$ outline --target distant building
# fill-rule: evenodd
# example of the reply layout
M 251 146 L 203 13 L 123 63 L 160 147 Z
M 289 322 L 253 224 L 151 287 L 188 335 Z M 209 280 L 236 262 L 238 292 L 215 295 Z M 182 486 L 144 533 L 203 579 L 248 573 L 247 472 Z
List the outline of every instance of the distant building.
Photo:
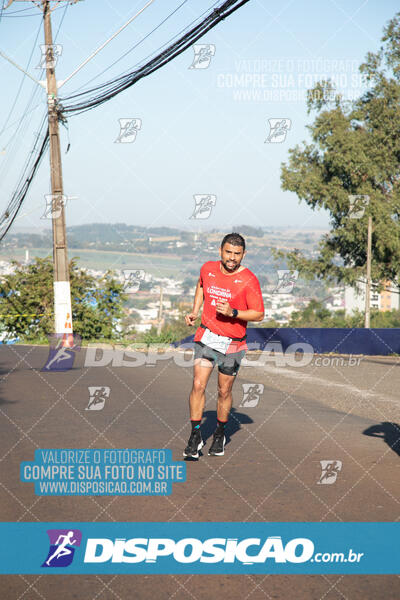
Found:
M 381 292 L 377 291 L 376 286 L 371 285 L 370 304 L 371 309 L 376 309 L 383 312 L 394 310 L 398 310 L 400 306 L 400 288 L 395 286 L 392 282 L 387 282 Z M 365 297 L 366 283 L 364 282 L 357 284 L 355 287 L 345 286 L 345 310 L 347 316 L 358 310 L 362 312 L 365 310 Z
M 135 323 L 134 326 L 135 330 L 139 333 L 144 333 L 142 332 L 150 331 L 153 326 L 156 327 L 157 325 L 157 321 L 145 321 L 147 322 L 139 323 Z
M 345 307 L 345 289 L 340 287 L 330 288 L 331 296 L 325 299 L 325 306 L 328 310 L 333 311 L 343 310 Z

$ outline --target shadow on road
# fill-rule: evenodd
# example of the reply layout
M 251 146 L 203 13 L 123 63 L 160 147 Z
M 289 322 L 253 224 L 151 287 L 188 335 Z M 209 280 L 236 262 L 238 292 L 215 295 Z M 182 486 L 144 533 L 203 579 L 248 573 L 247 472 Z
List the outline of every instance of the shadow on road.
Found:
M 400 361 L 398 357 L 393 357 L 391 361 L 386 358 L 382 359 L 375 359 L 367 357 L 364 356 L 362 359 L 362 363 L 370 363 L 383 365 L 396 366 L 400 367 Z
M 231 438 L 236 432 L 240 430 L 242 424 L 246 424 L 253 423 L 253 420 L 246 414 L 239 412 L 234 408 L 232 407 L 228 423 L 225 430 L 226 443 L 229 443 Z M 209 410 L 204 412 L 204 420 L 201 427 L 203 439 L 205 441 L 212 436 L 216 428 L 217 422 L 217 415 L 216 410 L 213 411 Z
M 400 425 L 392 422 L 384 422 L 372 426 L 363 431 L 363 434 L 368 436 L 380 438 L 397 454 L 400 456 Z
M 1 392 L 1 386 L 0 388 L 0 406 L 8 404 L 15 404 L 16 401 L 5 398 Z M 9 372 L 6 368 L 0 365 L 0 386 L 5 378 L 8 376 Z

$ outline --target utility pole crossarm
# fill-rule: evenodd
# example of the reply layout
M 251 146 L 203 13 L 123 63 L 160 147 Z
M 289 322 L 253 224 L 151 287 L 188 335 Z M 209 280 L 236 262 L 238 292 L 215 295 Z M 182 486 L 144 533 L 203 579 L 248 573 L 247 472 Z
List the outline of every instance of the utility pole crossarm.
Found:
M 12 59 L 3 52 L 0 49 L 0 56 L 1 56 L 22 72 L 42 88 L 46 89 L 46 87 L 45 82 L 42 82 L 38 80 L 34 77 L 22 67 L 19 65 Z

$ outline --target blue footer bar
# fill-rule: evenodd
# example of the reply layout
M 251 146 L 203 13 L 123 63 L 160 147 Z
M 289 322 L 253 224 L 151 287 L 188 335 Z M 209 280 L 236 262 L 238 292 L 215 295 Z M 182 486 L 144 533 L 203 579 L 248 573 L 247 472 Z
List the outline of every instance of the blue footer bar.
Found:
M 196 574 L 248 574 L 255 573 L 290 574 L 400 574 L 400 523 L 304 523 L 254 522 L 248 523 L 226 522 L 182 522 L 176 523 L 136 522 L 74 522 L 20 523 L 2 522 L 0 526 L 0 574 Z

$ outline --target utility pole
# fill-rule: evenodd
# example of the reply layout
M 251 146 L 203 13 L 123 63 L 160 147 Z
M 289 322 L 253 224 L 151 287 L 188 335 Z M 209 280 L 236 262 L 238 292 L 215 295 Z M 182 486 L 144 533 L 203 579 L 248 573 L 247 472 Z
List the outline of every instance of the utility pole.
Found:
M 47 91 L 51 181 L 51 206 L 53 241 L 54 289 L 54 301 L 55 333 L 63 338 L 62 345 L 67 346 L 73 346 L 73 335 L 71 300 L 67 248 L 65 217 L 65 197 L 63 193 L 63 185 L 58 116 L 58 89 L 68 81 L 84 66 L 148 7 L 156 0 L 148 0 L 146 4 L 96 50 L 63 81 L 57 82 L 55 72 L 55 56 L 52 36 L 51 17 L 51 0 L 21 0 L 20 1 L 31 2 L 43 11 L 44 19 L 44 32 L 46 55 L 46 83 L 37 80 L 8 56 L 0 50 L 0 55 Z M 56 0 L 55 7 L 62 3 L 74 4 L 80 0 Z M 8 8 L 15 0 L 9 0 L 3 8 Z
M 56 335 L 67 334 L 64 338 L 66 345 L 72 345 L 72 318 L 71 299 L 68 264 L 65 218 L 65 197 L 63 193 L 63 186 L 61 156 L 57 107 L 57 84 L 55 72 L 55 62 L 52 34 L 50 0 L 42 0 L 44 19 L 44 33 L 46 56 L 46 69 L 50 155 L 51 186 L 52 200 L 53 263 L 54 267 L 54 303 L 55 331 Z
M 55 332 L 57 336 L 63 336 L 63 346 L 73 346 L 73 336 L 71 299 L 68 264 L 65 218 L 65 197 L 63 193 L 63 185 L 58 116 L 57 85 L 55 70 L 55 56 L 52 36 L 51 17 L 51 0 L 32 0 L 34 4 L 42 10 L 44 19 L 45 58 L 46 70 L 46 84 L 48 112 L 49 143 L 50 147 L 51 194 L 51 208 L 53 243 L 54 288 L 54 304 Z M 44 87 L 44 82 L 39 82 L 2 52 L 2 56 L 40 85 Z M 62 1 L 72 4 L 77 0 L 57 0 L 56 6 Z M 4 8 L 8 8 L 14 0 L 10 0 Z
M 162 327 L 163 319 L 162 320 L 163 310 L 163 288 L 160 284 L 160 295 L 159 302 L 160 304 L 159 309 L 158 318 L 157 335 L 160 335 Z
M 370 328 L 370 306 L 371 284 L 371 263 L 372 241 L 372 219 L 371 214 L 368 218 L 368 223 L 367 246 L 367 254 L 366 277 L 366 286 L 365 309 L 365 328 Z

